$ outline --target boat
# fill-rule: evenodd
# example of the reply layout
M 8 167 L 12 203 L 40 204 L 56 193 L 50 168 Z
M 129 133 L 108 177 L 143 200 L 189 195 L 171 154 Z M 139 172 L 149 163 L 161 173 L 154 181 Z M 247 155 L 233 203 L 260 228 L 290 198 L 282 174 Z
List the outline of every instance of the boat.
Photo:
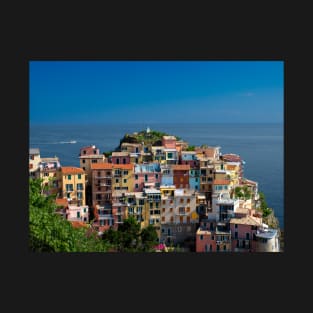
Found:
M 71 144 L 74 144 L 78 142 L 74 140 L 72 140 L 68 142 Z

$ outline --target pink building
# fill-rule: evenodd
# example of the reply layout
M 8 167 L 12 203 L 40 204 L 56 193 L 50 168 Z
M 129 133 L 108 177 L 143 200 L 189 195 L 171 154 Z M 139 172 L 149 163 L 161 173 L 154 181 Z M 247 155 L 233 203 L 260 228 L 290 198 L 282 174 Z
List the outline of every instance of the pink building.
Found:
M 72 205 L 68 205 L 66 211 L 66 217 L 68 221 L 75 221 L 87 223 L 89 222 L 89 212 L 88 207 L 87 205 L 81 206 Z
M 216 242 L 215 242 L 213 233 L 211 231 L 204 229 L 201 228 L 201 227 L 197 230 L 196 237 L 196 252 L 211 252 L 216 251 Z
M 213 220 L 208 219 L 202 221 L 199 228 L 196 233 L 196 252 L 231 252 L 231 233 L 229 229 L 225 223 L 216 222 L 213 218 Z
M 256 236 L 258 228 L 262 226 L 262 220 L 263 219 L 251 216 L 247 216 L 242 218 L 232 218 L 230 221 L 230 228 L 232 236 L 232 251 L 239 252 L 256 252 Z
M 135 165 L 134 176 L 134 191 L 137 192 L 141 192 L 145 188 L 153 187 L 154 188 L 160 187 L 161 183 L 162 175 L 160 165 L 159 163 L 150 163 L 148 164 L 137 164 Z
M 163 136 L 162 139 L 162 146 L 164 146 L 164 148 L 169 149 L 176 149 L 176 141 L 177 141 L 175 136 Z
M 114 164 L 130 164 L 130 153 L 126 152 L 112 152 L 111 161 Z

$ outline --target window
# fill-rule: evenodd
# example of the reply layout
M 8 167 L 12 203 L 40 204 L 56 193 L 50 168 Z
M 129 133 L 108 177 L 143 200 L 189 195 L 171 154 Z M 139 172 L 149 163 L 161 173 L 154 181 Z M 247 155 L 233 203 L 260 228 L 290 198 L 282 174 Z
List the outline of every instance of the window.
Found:
M 211 240 L 214 240 L 214 235 L 212 233 L 211 238 Z
M 250 238 L 250 234 L 248 233 L 246 233 L 246 240 L 249 240 Z
M 81 183 L 77 184 L 77 190 L 83 190 L 83 185 L 84 184 Z
M 126 160 L 127 159 L 123 158 L 123 164 L 126 164 Z
M 190 216 L 187 216 L 187 223 L 190 223 Z
M 144 178 L 145 182 L 148 182 L 148 175 L 146 174 L 145 173 Z
M 180 223 L 183 223 L 183 216 L 180 216 Z
M 154 210 L 154 214 L 159 215 L 160 215 L 160 210 Z
M 158 174 L 155 174 L 155 178 L 158 179 Z
M 115 179 L 115 183 L 119 183 L 119 179 Z
M 124 179 L 123 182 L 126 183 L 127 183 L 127 179 Z
M 123 175 L 128 175 L 128 171 L 123 171 Z
M 162 203 L 163 203 L 164 206 L 166 203 L 166 201 L 164 199 Z
M 82 167 L 84 171 L 85 171 L 85 167 Z
M 180 200 L 180 203 L 183 203 L 184 201 L 182 197 Z
M 86 154 L 86 150 L 83 150 L 83 154 Z
M 170 219 L 171 224 L 172 222 L 173 224 L 174 219 L 172 216 Z
M 77 192 L 77 197 L 78 199 L 82 199 L 83 197 L 83 193 L 81 192 Z
M 85 159 L 84 160 L 83 158 L 82 163 L 85 163 Z
M 77 214 L 77 218 L 80 218 L 80 212 L 78 210 Z
M 170 212 L 173 212 L 173 208 L 170 208 Z
M 97 160 L 96 159 L 92 159 L 92 163 L 97 163 Z
M 139 186 L 136 182 L 135 187 L 137 190 L 139 187 Z
M 186 210 L 186 212 L 190 212 L 190 207 L 187 207 Z
M 138 180 L 138 175 L 136 173 L 135 178 L 135 180 Z
M 46 177 L 49 176 L 49 173 L 44 173 L 45 178 Z
M 190 203 L 190 198 L 188 198 L 187 201 L 187 203 Z
M 165 222 L 165 217 L 162 217 L 162 222 Z
M 224 245 L 223 250 L 226 251 L 226 245 Z
M 203 235 L 200 235 L 200 240 L 203 240 Z
M 86 208 L 85 209 L 84 207 L 83 212 L 86 213 Z
M 237 229 L 238 228 L 238 224 L 235 224 L 235 229 Z
M 73 191 L 73 184 L 66 184 L 66 190 L 67 192 L 72 191 Z
M 238 233 L 239 232 L 235 231 L 235 239 L 238 239 Z
M 116 158 L 116 164 L 119 164 L 120 162 L 119 158 Z
M 172 159 L 173 157 L 173 153 L 169 152 L 168 155 L 167 153 L 168 159 Z
M 165 213 L 165 208 L 162 208 L 162 213 Z
M 67 178 L 69 180 L 71 180 L 71 175 L 68 175 Z

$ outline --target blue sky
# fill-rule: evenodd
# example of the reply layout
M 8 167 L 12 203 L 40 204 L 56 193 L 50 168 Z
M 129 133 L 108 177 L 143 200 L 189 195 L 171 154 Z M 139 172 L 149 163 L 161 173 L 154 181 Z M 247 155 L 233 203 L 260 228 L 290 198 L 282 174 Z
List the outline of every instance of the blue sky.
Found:
M 94 123 L 143 123 L 147 124 L 156 123 L 186 123 L 190 122 L 209 123 L 281 123 L 284 119 L 284 82 L 283 61 L 29 61 L 29 115 L 31 124 L 44 123 L 55 124 L 62 123 L 83 124 Z

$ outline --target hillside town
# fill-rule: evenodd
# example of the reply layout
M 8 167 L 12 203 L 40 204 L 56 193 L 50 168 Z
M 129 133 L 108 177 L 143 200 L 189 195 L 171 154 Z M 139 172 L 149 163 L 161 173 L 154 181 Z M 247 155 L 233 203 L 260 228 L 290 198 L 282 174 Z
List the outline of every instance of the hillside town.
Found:
M 198 252 L 280 252 L 279 228 L 266 224 L 261 208 L 261 199 L 257 182 L 244 177 L 244 160 L 237 154 L 221 154 L 221 147 L 204 145 L 195 147 L 173 135 L 162 135 L 159 140 L 150 140 L 156 132 L 147 129 L 124 138 L 116 150 L 109 153 L 100 152 L 99 148 L 94 145 L 82 147 L 78 150 L 79 167 L 61 165 L 62 161 L 57 157 L 41 157 L 39 148 L 34 147 L 29 149 L 29 178 L 40 178 L 42 182 L 42 194 L 55 196 L 56 212 L 72 223 L 73 227 L 91 227 L 101 236 L 110 229 L 117 230 L 129 216 L 133 216 L 142 228 L 152 225 L 157 232 L 159 249 L 166 247 L 180 247 L 183 251 Z

